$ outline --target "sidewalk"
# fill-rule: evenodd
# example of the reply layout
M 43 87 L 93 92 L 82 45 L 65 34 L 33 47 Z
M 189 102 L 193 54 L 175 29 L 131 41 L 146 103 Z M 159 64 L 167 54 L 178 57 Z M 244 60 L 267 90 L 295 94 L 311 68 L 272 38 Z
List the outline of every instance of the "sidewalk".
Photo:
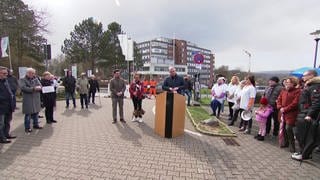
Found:
M 276 137 L 272 136 L 272 133 L 269 134 L 271 135 L 267 135 L 264 142 L 274 146 L 279 147 L 278 142 L 278 137 Z M 313 159 L 308 161 L 308 163 L 310 163 L 319 168 L 320 168 L 320 153 L 313 153 L 312 158 L 313 156 Z M 229 110 L 228 106 L 225 106 L 224 108 L 224 112 L 225 113 L 221 114 L 220 120 L 226 123 L 227 125 L 230 121 L 228 119 Z M 256 122 L 255 117 L 253 117 L 253 121 L 252 130 L 251 134 L 252 138 L 258 133 L 259 129 L 257 121 Z M 229 126 L 230 130 L 231 129 L 238 134 L 243 134 L 240 132 L 238 132 L 239 128 L 240 118 L 240 113 L 238 119 L 233 126 Z M 211 114 L 212 112 L 211 108 L 208 106 L 206 107 L 204 106 L 207 111 Z M 280 150 L 289 152 L 289 148 L 279 149 Z M 298 145 L 296 142 L 296 147 L 298 147 Z M 271 132 L 272 132 L 273 129 L 271 129 Z M 253 140 L 255 140 L 254 138 Z
M 132 104 L 130 99 L 125 99 L 125 114 L 126 124 L 118 123 L 112 125 L 111 98 L 101 98 L 102 106 L 90 104 L 89 109 L 65 109 L 65 103 L 61 101 L 57 102 L 58 107 L 55 113 L 55 118 L 59 123 L 50 125 L 45 125 L 45 119 L 40 120 L 45 129 L 35 131 L 28 135 L 24 134 L 23 119 L 20 102 L 17 106 L 21 108 L 15 112 L 12 129 L 14 135 L 19 136 L 10 144 L 0 145 L 0 179 L 114 179 L 320 179 L 319 168 L 309 163 L 301 164 L 290 159 L 290 153 L 268 143 L 255 141 L 251 136 L 241 134 L 236 138 L 232 138 L 241 146 L 231 146 L 226 144 L 223 138 L 203 135 L 197 133 L 188 119 L 186 121 L 186 133 L 182 136 L 172 139 L 165 139 L 160 137 L 153 132 L 154 122 L 154 115 L 152 111 L 154 107 L 154 100 L 144 99 L 143 106 L 146 111 L 144 118 L 145 122 L 140 124 L 131 122 Z

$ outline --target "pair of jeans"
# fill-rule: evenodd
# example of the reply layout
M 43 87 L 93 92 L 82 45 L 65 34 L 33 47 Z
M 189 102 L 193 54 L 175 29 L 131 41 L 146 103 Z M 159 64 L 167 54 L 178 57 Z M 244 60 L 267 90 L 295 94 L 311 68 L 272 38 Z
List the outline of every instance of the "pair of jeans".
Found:
M 87 109 L 88 107 L 88 99 L 87 94 L 80 94 L 80 99 L 81 107 L 84 108 L 84 102 Z
M 4 114 L 0 114 L 0 140 L 6 140 L 7 137 L 9 137 L 10 128 L 10 124 L 12 119 L 12 113 L 8 113 Z
M 25 114 L 24 122 L 25 128 L 26 129 L 30 129 L 30 122 L 32 118 L 33 120 L 33 126 L 35 127 L 39 126 L 38 121 L 38 114 L 40 113 L 34 113 L 32 114 Z
M 218 108 L 218 114 L 217 114 L 219 118 L 221 109 L 221 103 L 217 100 L 215 99 L 211 101 L 211 106 L 213 113 L 213 115 L 216 115 L 216 111 Z
M 188 104 L 186 105 L 190 106 L 190 101 L 192 96 L 192 92 L 190 90 L 186 89 L 184 91 L 185 95 L 187 95 L 187 100 Z
M 74 108 L 76 106 L 75 97 L 75 93 L 73 92 L 65 92 L 65 97 L 66 95 L 65 99 L 66 97 L 66 106 L 69 107 L 69 100 L 71 97 L 73 102 Z
M 120 119 L 124 119 L 123 110 L 123 97 L 113 97 L 112 100 L 112 104 L 113 116 L 113 120 L 117 120 L 117 105 L 119 105 L 119 111 Z
M 88 100 L 89 104 L 90 102 L 91 96 L 92 98 L 92 103 L 95 103 L 95 95 L 96 91 L 89 91 Z

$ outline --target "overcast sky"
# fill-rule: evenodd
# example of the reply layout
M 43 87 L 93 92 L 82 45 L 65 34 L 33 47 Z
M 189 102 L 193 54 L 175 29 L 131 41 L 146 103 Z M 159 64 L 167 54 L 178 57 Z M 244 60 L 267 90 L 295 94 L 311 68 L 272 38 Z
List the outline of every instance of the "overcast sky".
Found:
M 200 46 L 212 50 L 216 57 L 216 66 L 227 65 L 232 69 L 237 68 L 248 71 L 249 57 L 242 50 L 247 50 L 252 54 L 251 61 L 251 71 L 276 70 L 291 70 L 305 66 L 313 66 L 315 47 L 314 37 L 308 34 L 320 28 L 320 2 L 316 0 L 270 0 L 266 1 L 260 0 L 22 0 L 36 10 L 42 10 L 47 12 L 50 32 L 47 37 L 52 47 L 53 57 L 61 54 L 60 48 L 65 38 L 70 38 L 69 34 L 77 24 L 88 17 L 92 17 L 103 24 L 105 29 L 109 23 L 115 21 L 122 25 L 122 29 L 137 42 L 149 40 L 158 36 L 188 40 Z M 320 64 L 319 59 L 317 65 Z

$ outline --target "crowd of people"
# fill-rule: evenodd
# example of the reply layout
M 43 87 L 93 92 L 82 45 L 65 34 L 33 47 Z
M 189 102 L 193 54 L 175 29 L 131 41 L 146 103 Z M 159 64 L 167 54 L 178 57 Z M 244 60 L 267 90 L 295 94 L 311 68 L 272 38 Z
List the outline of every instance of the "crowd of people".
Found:
M 260 141 L 264 140 L 266 135 L 269 135 L 273 126 L 273 136 L 278 136 L 280 147 L 284 148 L 289 147 L 293 159 L 302 160 L 311 158 L 312 150 L 320 145 L 319 117 L 320 107 L 320 77 L 315 70 L 310 70 L 305 72 L 300 80 L 295 77 L 289 77 L 284 79 L 281 84 L 279 77 L 273 77 L 269 79 L 269 85 L 263 94 L 259 102 L 259 107 L 254 108 L 256 96 L 255 77 L 250 74 L 241 81 L 238 76 L 233 76 L 228 85 L 226 78 L 222 76 L 217 77 L 216 83 L 212 86 L 211 93 L 212 99 L 210 105 L 212 109 L 212 116 L 216 116 L 219 118 L 226 99 L 229 107 L 229 126 L 233 126 L 240 115 L 239 131 L 247 134 L 251 133 L 254 115 L 259 126 L 259 130 L 255 138 Z M 44 72 L 41 77 L 37 76 L 35 69 L 29 67 L 26 71 L 26 75 L 18 81 L 6 67 L 0 67 L 0 143 L 10 143 L 16 136 L 10 134 L 10 124 L 12 120 L 12 115 L 16 108 L 16 92 L 19 87 L 22 94 L 22 111 L 24 115 L 24 125 L 26 133 L 32 133 L 31 120 L 33 129 L 42 129 L 38 121 L 40 109 L 45 108 L 45 115 L 46 123 L 50 124 L 58 122 L 54 119 L 54 109 L 56 106 L 56 92 L 59 85 L 55 76 L 48 72 Z M 62 84 L 65 89 L 65 98 L 66 108 L 69 108 L 69 102 L 72 98 L 73 108 L 77 107 L 76 99 L 75 95 L 77 91 L 80 96 L 81 109 L 88 109 L 90 101 L 95 105 L 95 93 L 100 91 L 99 84 L 94 75 L 90 76 L 89 81 L 85 73 L 81 73 L 80 78 L 76 79 L 69 70 L 66 75 L 62 80 Z M 142 116 L 145 112 L 142 107 L 142 103 L 143 99 L 151 95 L 155 95 L 155 88 L 156 84 L 152 78 L 150 81 L 142 81 L 140 74 L 135 74 L 134 79 L 129 86 L 129 91 L 134 110 L 132 117 L 132 122 L 143 122 Z M 117 123 L 118 118 L 122 123 L 126 123 L 124 116 L 123 107 L 126 88 L 126 81 L 121 78 L 120 70 L 116 69 L 113 73 L 113 77 L 110 81 L 109 85 L 112 104 L 112 123 Z M 192 92 L 195 86 L 188 75 L 184 77 L 177 75 L 175 67 L 169 67 L 169 75 L 164 81 L 162 89 L 169 92 L 182 94 L 186 96 L 187 106 L 191 105 Z M 294 147 L 297 140 L 300 148 Z M 151 92 L 147 93 L 146 88 Z M 119 110 L 119 119 L 117 114 Z
M 233 126 L 240 114 L 239 130 L 247 134 L 251 134 L 252 123 L 252 119 L 254 115 L 259 127 L 258 134 L 253 137 L 260 141 L 265 140 L 265 136 L 269 134 L 273 126 L 272 136 L 278 137 L 280 147 L 283 148 L 289 147 L 289 151 L 293 153 L 291 157 L 296 160 L 311 159 L 312 151 L 320 145 L 320 128 L 319 124 L 320 116 L 320 77 L 315 70 L 309 70 L 304 73 L 302 79 L 292 76 L 288 77 L 282 80 L 282 85 L 278 77 L 271 77 L 268 82 L 269 86 L 265 91 L 259 101 L 259 107 L 254 108 L 255 99 L 257 94 L 255 86 L 255 80 L 254 76 L 249 75 L 241 82 L 237 76 L 232 77 L 229 84 L 226 83 L 227 80 L 222 76 L 218 77 L 216 82 L 211 89 L 212 98 L 211 103 L 212 115 L 219 118 L 225 99 L 228 101 L 229 111 L 229 126 Z M 294 147 L 297 140 L 299 148 Z

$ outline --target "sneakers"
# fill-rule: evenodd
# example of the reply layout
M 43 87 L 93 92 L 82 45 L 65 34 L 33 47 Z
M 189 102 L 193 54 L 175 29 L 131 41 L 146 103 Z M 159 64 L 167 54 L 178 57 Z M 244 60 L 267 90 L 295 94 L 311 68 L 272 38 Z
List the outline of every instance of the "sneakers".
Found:
M 141 117 L 133 117 L 132 122 L 137 122 L 142 123 L 143 121 Z
M 246 134 L 251 134 L 251 130 L 249 129 L 247 129 L 243 132 Z
M 38 126 L 33 126 L 34 129 L 43 129 L 43 127 L 36 125 Z
M 31 128 L 27 129 L 29 128 L 25 129 L 25 133 L 31 133 L 32 131 L 32 129 Z
M 257 137 L 257 140 L 260 141 L 264 141 L 264 136 L 261 136 Z
M 141 117 L 139 117 L 138 120 L 139 123 L 142 123 L 143 121 Z
M 0 140 L 1 145 L 2 144 L 7 144 L 12 142 L 10 140 L 2 139 L 4 140 Z
M 120 122 L 125 123 L 127 122 L 125 120 L 121 118 L 120 121 Z
M 138 118 L 134 117 L 133 117 L 134 118 L 130 121 L 135 122 L 139 119 Z
M 302 160 L 302 154 L 301 153 L 297 153 L 297 152 L 291 155 L 291 157 L 292 159 L 300 161 Z
M 262 135 L 258 134 L 255 136 L 254 135 L 254 139 L 257 139 Z
M 243 127 L 242 126 L 239 130 L 239 132 L 244 131 L 245 131 L 245 128 Z

